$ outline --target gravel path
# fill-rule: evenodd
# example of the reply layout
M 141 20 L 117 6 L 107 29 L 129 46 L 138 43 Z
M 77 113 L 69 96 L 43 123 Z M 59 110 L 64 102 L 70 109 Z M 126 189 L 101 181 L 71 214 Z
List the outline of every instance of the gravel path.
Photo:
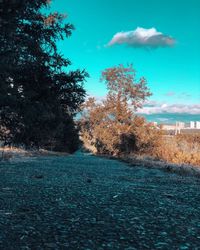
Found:
M 25 249 L 82 249 L 86 250 L 117 249 L 123 250 L 144 249 L 200 249 L 200 179 L 189 177 L 183 177 L 153 169 L 147 169 L 136 166 L 132 168 L 123 163 L 96 157 L 86 154 L 78 153 L 72 156 L 63 157 L 33 158 L 25 162 L 0 163 L 0 249 Z

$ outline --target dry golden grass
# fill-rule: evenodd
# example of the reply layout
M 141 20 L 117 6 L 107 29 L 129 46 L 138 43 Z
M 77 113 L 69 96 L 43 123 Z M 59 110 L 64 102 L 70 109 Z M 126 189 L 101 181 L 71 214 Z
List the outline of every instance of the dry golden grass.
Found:
M 28 154 L 28 152 L 20 148 L 12 147 L 0 147 L 0 160 L 4 161 L 8 161 L 18 156 L 27 156 Z
M 13 147 L 0 147 L 0 161 L 7 161 L 14 160 L 17 158 L 21 158 L 21 159 L 29 157 L 50 156 L 65 156 L 70 154 L 68 153 L 58 152 L 50 151 L 42 149 L 38 150 L 25 150 L 21 148 Z
M 154 148 L 152 152 L 151 152 L 153 156 L 159 159 L 169 162 L 179 164 L 187 164 L 200 166 L 200 136 L 198 135 L 192 134 L 194 135 L 179 135 L 171 137 L 165 137 L 163 136 L 158 145 Z

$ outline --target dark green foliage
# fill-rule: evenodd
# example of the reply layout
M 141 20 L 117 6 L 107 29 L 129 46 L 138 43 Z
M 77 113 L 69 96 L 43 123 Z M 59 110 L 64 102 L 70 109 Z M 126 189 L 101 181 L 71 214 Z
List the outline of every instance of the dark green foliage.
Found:
M 88 73 L 79 70 L 66 73 L 65 68 L 70 65 L 70 61 L 62 57 L 57 48 L 56 44 L 57 40 L 70 36 L 73 29 L 72 25 L 64 23 L 64 16 L 57 13 L 44 14 L 43 8 L 49 6 L 49 1 L 45 0 L 28 0 L 24 1 L 20 0 L 4 0 L 0 2 L 0 74 L 0 121 L 1 131 L 0 136 L 6 143 L 23 144 L 29 147 L 38 147 L 48 145 L 56 145 L 57 149 L 65 147 L 72 152 L 76 147 L 77 143 L 77 132 L 74 126 L 73 117 L 79 109 L 80 104 L 84 101 L 85 92 L 82 85 Z

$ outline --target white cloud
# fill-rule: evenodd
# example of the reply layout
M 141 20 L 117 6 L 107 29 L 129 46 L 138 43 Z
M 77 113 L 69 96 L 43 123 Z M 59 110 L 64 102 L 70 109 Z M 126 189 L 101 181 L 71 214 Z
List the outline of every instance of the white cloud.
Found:
M 138 113 L 143 114 L 162 114 L 171 113 L 169 114 L 175 113 L 184 114 L 182 113 L 189 114 L 199 114 L 200 116 L 200 104 L 189 105 L 175 104 L 170 105 L 165 103 L 164 104 L 154 103 L 156 104 L 149 106 L 151 105 L 144 105 L 144 107 L 138 110 Z
M 158 31 L 154 28 L 147 29 L 139 27 L 138 28 L 132 31 L 122 32 L 124 31 L 116 33 L 108 44 L 108 46 L 111 46 L 117 44 L 125 44 L 132 47 L 150 48 L 167 47 L 172 47 L 175 43 L 175 39 Z

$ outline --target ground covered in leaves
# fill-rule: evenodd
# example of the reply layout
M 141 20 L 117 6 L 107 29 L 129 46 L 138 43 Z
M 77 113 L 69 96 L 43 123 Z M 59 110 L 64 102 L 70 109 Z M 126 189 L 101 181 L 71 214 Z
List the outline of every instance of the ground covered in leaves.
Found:
M 124 163 L 97 157 L 82 153 L 78 153 L 72 156 L 32 157 L 25 161 L 0 162 L 0 249 L 100 249 L 124 249 L 128 250 L 139 249 L 200 249 L 200 179 L 193 177 L 185 177 L 155 169 L 149 169 L 138 166 L 130 167 Z

